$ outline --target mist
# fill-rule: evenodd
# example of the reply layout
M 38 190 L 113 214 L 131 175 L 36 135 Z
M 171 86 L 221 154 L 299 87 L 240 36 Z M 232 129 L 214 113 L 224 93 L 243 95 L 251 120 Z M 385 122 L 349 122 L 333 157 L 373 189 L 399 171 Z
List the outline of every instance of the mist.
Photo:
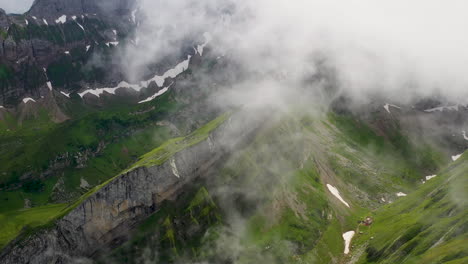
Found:
M 187 56 L 185 47 L 202 43 L 205 31 L 211 36 L 207 55 L 235 66 L 229 68 L 230 82 L 217 84 L 225 86 L 212 96 L 211 102 L 218 107 L 244 106 L 244 115 L 251 120 L 260 116 L 259 121 L 287 112 L 298 106 L 316 106 L 305 109 L 313 114 L 321 112 L 317 107 L 328 105 L 338 96 L 345 95 L 359 104 L 369 103 L 376 99 L 389 101 L 400 104 L 408 104 L 422 98 L 435 96 L 453 103 L 468 104 L 468 76 L 465 72 L 468 67 L 468 36 L 464 33 L 468 22 L 465 12 L 468 6 L 465 1 L 395 1 L 279 0 L 274 1 L 260 0 L 255 1 L 231 0 L 186 0 L 158 1 L 142 0 L 137 15 L 137 29 L 134 39 L 134 45 L 128 45 L 122 57 L 130 80 L 138 80 L 148 69 L 148 65 L 169 56 Z M 235 209 L 232 192 L 237 192 L 261 209 L 265 204 L 260 189 L 271 184 L 275 189 L 291 178 L 288 172 L 296 170 L 299 165 L 275 160 L 263 164 L 265 168 L 272 168 L 271 173 L 280 175 L 273 179 L 268 175 L 257 175 L 256 183 L 215 188 L 214 194 L 228 217 L 224 227 L 219 230 L 220 236 L 214 247 L 210 245 L 206 250 L 236 262 L 248 251 L 241 242 L 246 230 L 247 218 Z M 201 79 L 200 87 L 210 85 L 218 78 L 207 72 Z M 296 139 L 304 149 L 313 137 L 304 132 Z M 276 144 L 262 153 L 283 153 Z M 274 261 L 269 254 L 264 252 L 259 259 Z M 296 154 L 306 161 L 308 156 L 304 154 Z M 252 178 L 247 170 L 244 177 Z M 192 263 L 189 259 L 181 263 Z M 286 144 L 293 146 L 295 141 Z
M 4 9 L 7 13 L 16 13 L 21 14 L 29 10 L 34 0 L 0 0 L 0 8 Z
M 377 96 L 404 103 L 426 96 L 439 95 L 458 103 L 466 103 L 468 76 L 465 72 L 468 67 L 468 52 L 463 52 L 468 45 L 468 37 L 464 33 L 468 20 L 464 12 L 468 7 L 466 1 L 440 1 L 436 0 L 422 1 L 374 1 L 300 0 L 292 1 L 278 0 L 273 2 L 264 0 L 252 1 L 205 0 L 201 1 L 152 1 L 142 0 L 137 14 L 140 19 L 136 37 L 139 41 L 138 48 L 128 47 L 125 59 L 129 75 L 133 80 L 147 63 L 181 51 L 181 46 L 191 39 L 202 39 L 203 32 L 208 32 L 213 38 L 210 44 L 210 49 L 240 64 L 250 78 L 239 82 L 247 82 L 250 90 L 260 88 L 264 94 L 264 86 L 255 85 L 259 78 L 266 82 L 272 82 L 290 90 L 294 87 L 304 87 L 304 81 L 318 73 L 317 60 L 336 74 L 336 86 L 341 92 L 358 100 L 368 100 Z

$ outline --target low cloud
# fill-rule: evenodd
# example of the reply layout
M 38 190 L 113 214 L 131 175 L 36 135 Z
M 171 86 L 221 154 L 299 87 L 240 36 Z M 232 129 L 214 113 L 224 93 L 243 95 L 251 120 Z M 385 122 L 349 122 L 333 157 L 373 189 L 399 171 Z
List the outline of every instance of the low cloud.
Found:
M 213 35 L 212 48 L 220 54 L 226 54 L 232 60 L 240 64 L 245 72 L 281 86 L 285 89 L 304 86 L 304 82 L 319 72 L 317 60 L 335 72 L 337 88 L 357 99 L 368 99 L 373 96 L 384 96 L 399 101 L 436 94 L 442 95 L 448 99 L 465 103 L 468 93 L 468 76 L 465 72 L 468 67 L 468 52 L 464 52 L 468 44 L 468 37 L 464 33 L 468 20 L 464 12 L 468 6 L 465 1 L 418 0 L 409 2 L 401 0 L 391 1 L 380 1 L 364 0 L 360 1 L 316 0 L 275 1 L 211 0 L 194 1 L 190 0 L 157 1 L 141 0 L 139 15 L 141 19 L 137 36 L 139 48 L 129 47 L 126 54 L 126 63 L 129 75 L 135 78 L 147 64 L 170 55 L 180 54 L 182 47 L 206 31 Z M 255 83 L 247 85 L 256 90 Z M 282 81 L 278 82 L 279 75 Z
M 23 13 L 29 10 L 34 0 L 0 0 L 0 8 L 4 9 L 7 13 Z

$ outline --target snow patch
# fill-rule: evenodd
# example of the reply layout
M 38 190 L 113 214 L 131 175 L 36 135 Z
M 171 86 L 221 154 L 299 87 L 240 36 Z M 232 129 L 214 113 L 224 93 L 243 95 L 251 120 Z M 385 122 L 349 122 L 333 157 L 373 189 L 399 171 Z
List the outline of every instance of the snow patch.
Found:
M 62 91 L 60 93 L 69 98 L 70 98 L 70 93 L 66 93 Z
M 116 34 L 117 36 L 117 31 L 115 30 L 116 29 L 112 30 L 115 36 Z
M 52 91 L 52 87 L 53 88 L 51 83 L 49 80 L 47 83 L 47 87 L 48 87 L 50 91 Z
M 345 233 L 342 236 L 345 242 L 345 245 L 344 254 L 349 254 L 349 247 L 352 239 L 355 234 L 355 231 L 349 231 Z
M 91 46 L 92 45 L 87 45 L 86 48 L 86 52 L 88 52 Z
M 77 16 L 72 16 L 72 19 L 75 20 L 76 20 Z
M 64 23 L 66 22 L 67 18 L 67 16 L 65 15 L 60 16 L 57 20 L 54 21 L 58 24 L 59 23 L 65 24 Z
M 27 19 L 25 19 L 25 20 L 26 25 L 30 24 L 29 23 Z
M 175 161 L 175 160 L 176 159 L 172 158 L 170 163 L 172 170 L 172 171 L 175 177 L 176 176 L 177 178 L 181 178 L 180 177 Z
M 452 160 L 455 161 L 459 159 L 463 154 L 463 153 L 458 155 L 452 156 Z
M 104 43 L 109 47 L 111 46 L 109 45 L 116 46 L 120 43 L 117 41 L 113 41 L 115 42 L 110 42 Z
M 84 31 L 85 31 L 84 27 L 79 23 L 77 21 L 76 24 Z
M 130 88 L 136 90 L 134 91 L 138 91 L 142 88 L 140 85 L 136 85 L 130 84 L 124 81 L 122 82 L 120 82 L 116 87 L 108 88 L 102 88 L 85 90 L 84 92 L 78 94 L 82 97 L 86 94 L 93 94 L 98 97 L 105 92 L 112 94 L 115 94 L 115 91 L 120 88 Z
M 401 107 L 391 104 L 386 103 L 384 106 L 383 106 L 388 113 L 392 113 L 390 111 L 390 106 L 396 108 L 401 109 Z
M 37 20 L 37 17 L 33 16 L 31 17 L 36 20 Z
M 332 194 L 337 198 L 344 204 L 348 207 L 350 207 L 348 203 L 341 197 L 340 193 L 337 188 L 336 188 L 333 186 L 329 184 L 327 184 L 327 187 Z
M 130 84 L 124 81 L 120 82 L 116 87 L 105 88 L 89 89 L 79 93 L 80 97 L 83 97 L 84 95 L 89 93 L 99 97 L 102 93 L 107 92 L 111 94 L 115 94 L 115 91 L 120 88 L 129 88 L 139 92 L 142 88 L 147 87 L 150 83 L 154 81 L 159 86 L 157 87 L 162 87 L 164 83 L 166 78 L 174 78 L 183 72 L 188 69 L 189 64 L 191 56 L 189 55 L 187 59 L 174 67 L 174 68 L 167 71 L 161 76 L 157 75 L 150 79 L 149 80 L 140 82 L 140 84 Z M 148 98 L 142 101 L 143 102 L 148 99 L 152 100 L 162 94 L 157 95 L 152 99 Z M 169 87 L 168 87 L 161 90 L 163 93 L 166 92 Z
M 189 55 L 188 54 L 188 58 L 174 67 L 174 68 L 167 71 L 161 76 L 157 75 L 150 79 L 142 82 L 142 85 L 146 87 L 153 81 L 155 81 L 158 86 L 160 87 L 163 85 L 166 78 L 174 78 L 188 69 L 189 64 L 191 56 Z
M 399 197 L 404 197 L 408 195 L 402 192 L 399 192 L 395 194 Z
M 138 102 L 139 104 L 151 101 L 162 95 L 167 92 L 170 87 L 172 84 L 160 90 L 155 94 L 151 96 L 146 99 L 139 102 Z
M 425 176 L 426 181 L 427 181 L 436 177 L 438 175 L 431 175 L 429 176 Z
M 5 107 L 0 105 L 0 109 L 5 109 Z
M 43 19 L 44 24 L 48 26 L 48 23 L 46 19 Z
M 36 102 L 34 99 L 30 98 L 25 98 L 21 101 L 23 101 L 24 104 L 25 102 L 25 104 L 29 102 Z
M 456 105 L 450 106 L 446 106 L 438 107 L 430 109 L 424 110 L 426 112 L 430 113 L 438 111 L 443 112 L 444 110 L 455 111 L 459 111 L 459 106 L 458 104 Z
M 466 131 L 462 131 L 463 138 L 468 141 L 468 137 L 466 133 Z
M 206 31 L 203 35 L 205 39 L 205 42 L 203 44 L 199 45 L 198 45 L 196 50 L 201 57 L 203 55 L 203 51 L 207 44 L 212 40 L 212 36 L 207 32 Z
M 69 55 L 71 53 L 68 51 L 66 51 L 63 53 Z

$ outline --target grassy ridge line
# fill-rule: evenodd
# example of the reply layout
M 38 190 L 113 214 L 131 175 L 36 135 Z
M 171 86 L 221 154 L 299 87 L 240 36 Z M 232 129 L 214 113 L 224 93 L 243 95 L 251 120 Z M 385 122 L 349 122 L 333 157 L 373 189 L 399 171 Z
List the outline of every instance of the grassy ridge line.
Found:
M 181 137 L 170 140 L 147 154 L 144 155 L 130 168 L 99 185 L 94 187 L 82 196 L 74 203 L 66 208 L 64 210 L 58 217 L 59 218 L 63 217 L 93 194 L 123 174 L 127 173 L 140 167 L 145 167 L 158 166 L 162 164 L 179 151 L 199 143 L 208 138 L 210 132 L 215 129 L 225 121 L 229 116 L 228 112 L 219 117 L 185 137 Z
M 148 167 L 162 164 L 175 154 L 180 151 L 184 149 L 192 146 L 199 143 L 204 140 L 208 138 L 210 132 L 215 129 L 225 121 L 229 117 L 230 113 L 225 113 L 189 135 L 185 137 L 181 137 L 170 140 L 161 146 L 146 154 L 142 156 L 140 160 L 135 163 L 135 165 L 126 171 L 132 170 L 139 167 Z
M 38 221 L 33 217 L 28 221 L 23 222 L 16 226 L 17 232 L 1 232 L 7 229 L 13 224 L 9 221 L 15 221 L 15 218 L 0 215 L 0 232 L 5 235 L 0 237 L 0 248 L 3 248 L 6 244 L 17 236 L 23 228 L 28 227 L 28 231 L 24 233 L 24 238 L 42 228 L 47 228 L 52 226 L 55 220 L 62 218 L 99 190 L 123 174 L 143 166 L 149 167 L 152 166 L 157 166 L 162 164 L 175 154 L 184 149 L 199 143 L 208 138 L 209 133 L 221 125 L 231 114 L 225 113 L 187 136 L 170 140 L 161 146 L 155 149 L 149 153 L 141 157 L 140 161 L 129 169 L 113 177 L 101 184 L 91 189 L 77 200 L 68 206 L 64 204 L 45 206 L 22 211 L 26 215 L 34 215 L 35 211 L 45 208 L 52 208 L 57 210 L 50 210 L 45 214 L 41 214 L 42 221 Z

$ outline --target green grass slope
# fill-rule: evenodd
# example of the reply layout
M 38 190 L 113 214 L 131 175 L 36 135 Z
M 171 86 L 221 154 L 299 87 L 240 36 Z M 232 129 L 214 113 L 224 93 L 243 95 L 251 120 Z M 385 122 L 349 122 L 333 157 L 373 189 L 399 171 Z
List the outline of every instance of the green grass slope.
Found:
M 7 243 L 20 234 L 21 231 L 25 231 L 25 229 L 32 229 L 46 224 L 53 220 L 58 213 L 62 211 L 66 206 L 65 204 L 53 204 L 55 205 L 50 205 L 28 209 L 25 209 L 5 214 L 0 214 L 0 249 L 4 247 Z
M 340 116 L 332 114 L 324 116 L 292 112 L 268 121 L 248 145 L 234 152 L 224 165 L 205 181 L 196 183 L 210 198 L 207 212 L 216 211 L 216 221 L 204 221 L 205 218 L 187 213 L 193 201 L 198 201 L 197 195 L 188 193 L 177 200 L 177 204 L 167 205 L 174 210 L 163 209 L 152 217 L 131 236 L 131 241 L 100 260 L 104 263 L 110 260 L 123 263 L 140 263 L 144 261 L 170 263 L 201 262 L 222 263 L 339 263 L 344 259 L 342 233 L 356 229 L 356 222 L 384 204 L 380 199 L 397 200 L 396 193 L 402 191 L 409 193 L 417 186 L 425 170 L 425 163 L 432 162 L 436 168 L 444 161 L 432 148 L 429 156 L 425 151 L 428 147 L 422 148 L 409 144 L 403 154 L 399 146 L 404 136 L 398 131 L 393 131 L 397 136 L 389 138 L 377 135 L 370 127 L 351 116 Z M 339 189 L 341 195 L 350 205 L 349 209 L 328 191 L 326 184 L 330 184 Z M 413 155 L 415 159 L 408 159 L 406 155 Z
M 142 156 L 139 161 L 122 172 L 117 174 L 103 182 L 95 186 L 78 198 L 69 204 L 53 204 L 29 209 L 11 210 L 5 213 L 0 213 L 0 248 L 2 248 L 10 241 L 19 235 L 22 229 L 28 232 L 23 234 L 28 234 L 41 228 L 50 226 L 56 220 L 64 216 L 80 204 L 90 196 L 108 184 L 114 179 L 124 173 L 142 166 L 157 166 L 161 164 L 178 152 L 200 142 L 208 137 L 210 133 L 220 125 L 228 118 L 229 114 L 224 114 L 210 122 L 186 136 L 170 140 L 163 144 L 159 147 Z
M 459 160 L 440 172 L 438 176 L 428 181 L 411 194 L 391 204 L 385 206 L 374 213 L 375 221 L 371 228 L 364 228 L 363 233 L 358 235 L 353 242 L 354 246 L 354 252 L 348 259 L 360 260 L 352 263 L 468 263 L 468 257 L 468 163 L 468 154 L 464 154 Z

